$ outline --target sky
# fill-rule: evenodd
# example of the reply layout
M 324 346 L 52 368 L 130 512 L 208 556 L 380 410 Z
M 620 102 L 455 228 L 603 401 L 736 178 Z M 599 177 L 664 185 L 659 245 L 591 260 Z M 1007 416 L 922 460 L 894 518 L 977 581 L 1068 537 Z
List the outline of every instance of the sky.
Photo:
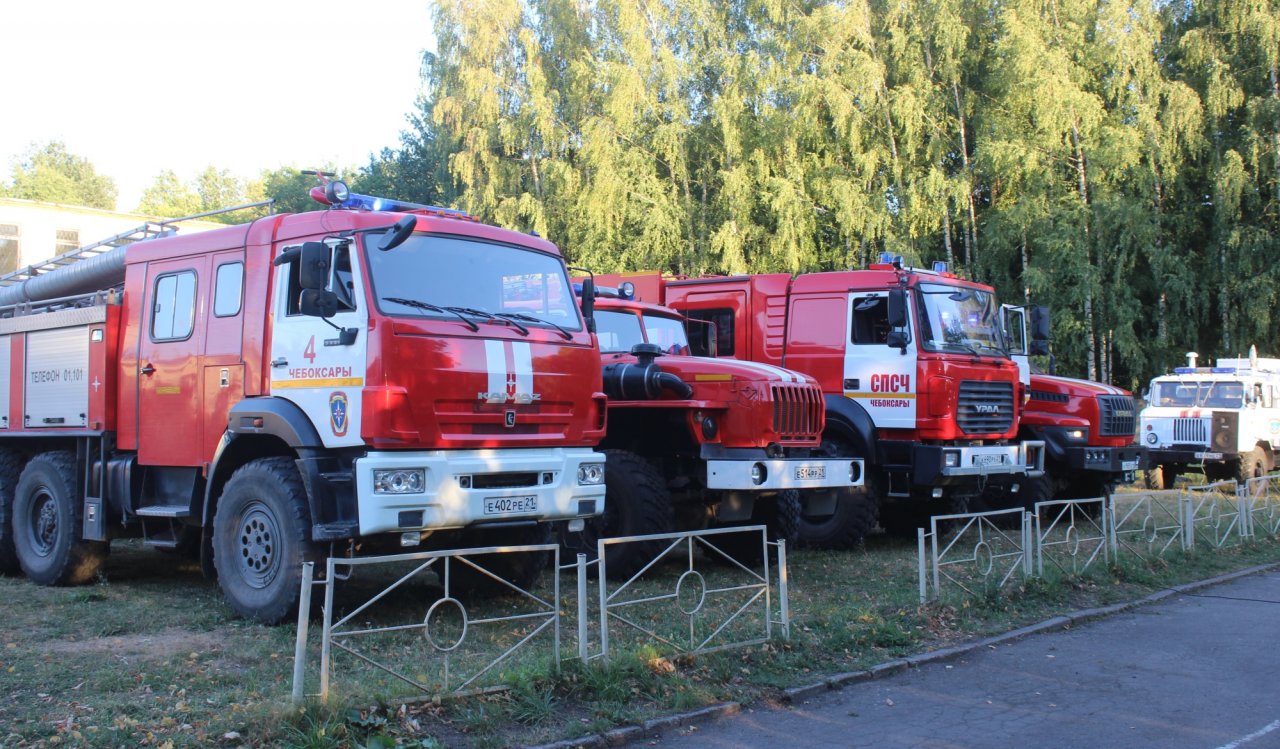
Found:
M 328 163 L 355 168 L 386 147 L 396 147 L 421 89 L 421 54 L 434 46 L 430 25 L 430 0 L 337 1 L 333 0 L 223 0 L 213 3 L 147 0 L 11 0 L 0 4 L 0 28 L 5 29 L 5 79 L 0 94 L 0 182 L 10 182 L 13 164 L 33 145 L 61 139 L 69 152 L 88 159 L 99 173 L 113 178 L 119 190 L 117 210 L 134 210 L 144 190 L 162 170 L 171 170 L 186 182 L 211 165 L 245 179 L 282 166 L 313 168 Z

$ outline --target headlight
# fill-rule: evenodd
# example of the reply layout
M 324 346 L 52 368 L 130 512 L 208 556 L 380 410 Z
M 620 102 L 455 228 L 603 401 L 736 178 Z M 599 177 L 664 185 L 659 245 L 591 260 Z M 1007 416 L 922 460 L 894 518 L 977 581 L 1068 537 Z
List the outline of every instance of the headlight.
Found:
M 1155 445 L 1159 440 L 1158 436 L 1153 432 L 1149 432 L 1146 437 L 1147 444 Z
M 605 469 L 604 463 L 585 463 L 578 466 L 577 478 L 579 485 L 598 485 L 604 483 Z
M 751 479 L 754 484 L 758 485 L 763 484 L 767 477 L 767 470 L 763 463 L 754 463 L 751 468 Z
M 1077 441 L 1085 439 L 1086 434 L 1084 429 L 1069 429 L 1066 433 L 1068 439 Z
M 849 477 L 851 483 L 856 483 L 861 479 L 862 471 L 862 464 L 858 461 L 852 461 L 850 464 Z
M 396 469 L 374 470 L 373 474 L 374 494 L 406 494 L 421 493 L 425 486 L 425 468 L 410 468 L 408 469 Z
M 959 467 L 960 463 L 960 453 L 957 451 L 944 451 L 944 467 L 954 468 L 955 467 Z

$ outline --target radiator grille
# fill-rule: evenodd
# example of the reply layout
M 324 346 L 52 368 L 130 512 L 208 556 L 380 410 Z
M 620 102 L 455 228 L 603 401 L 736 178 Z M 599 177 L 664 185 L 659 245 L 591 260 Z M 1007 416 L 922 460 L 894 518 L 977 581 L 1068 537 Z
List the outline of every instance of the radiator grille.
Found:
M 773 385 L 771 388 L 773 400 L 773 427 L 778 436 L 779 441 L 810 441 L 818 438 L 823 430 L 824 406 L 820 389 L 810 385 Z
M 1208 428 L 1205 420 L 1198 418 L 1174 418 L 1173 423 L 1172 439 L 1174 443 L 1180 443 L 1202 445 L 1208 445 Z
M 1129 396 L 1114 395 L 1098 396 L 1098 401 L 1100 416 L 1100 436 L 1133 436 L 1136 430 L 1137 422 L 1137 409 L 1133 398 Z
M 957 423 L 962 432 L 971 434 L 1004 433 L 1012 427 L 1014 416 L 1014 388 L 1012 382 L 974 381 L 962 381 L 959 390 Z

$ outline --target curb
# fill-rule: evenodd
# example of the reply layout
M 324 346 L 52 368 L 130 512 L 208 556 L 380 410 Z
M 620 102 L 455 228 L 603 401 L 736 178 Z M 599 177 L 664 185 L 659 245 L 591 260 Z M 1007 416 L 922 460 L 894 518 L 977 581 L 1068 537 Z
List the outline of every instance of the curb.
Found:
M 1175 596 L 1189 593 L 1251 575 L 1280 569 L 1280 563 L 1270 563 L 1228 573 L 1216 577 L 1171 587 L 1136 600 L 1068 613 L 992 637 L 885 662 L 865 670 L 831 675 L 818 682 L 783 690 L 779 698 L 786 703 L 797 703 L 850 685 L 869 681 L 921 666 L 953 659 L 975 651 L 1009 643 L 1032 635 L 1062 630 L 1119 614 Z M 658 734 L 670 729 L 735 715 L 743 710 L 740 702 L 729 702 L 648 720 L 642 725 L 617 728 L 603 733 L 527 747 L 527 749 L 603 749 L 615 747 Z

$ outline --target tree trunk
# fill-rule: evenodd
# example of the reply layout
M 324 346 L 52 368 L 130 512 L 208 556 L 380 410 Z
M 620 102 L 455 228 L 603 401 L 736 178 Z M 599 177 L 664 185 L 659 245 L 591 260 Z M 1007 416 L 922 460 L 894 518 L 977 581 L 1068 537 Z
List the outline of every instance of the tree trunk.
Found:
M 943 235 L 946 259 L 949 268 L 954 268 L 954 257 L 952 243 L 952 232 L 950 220 L 950 199 L 948 198 L 943 214 L 944 230 L 944 235 Z
M 1090 210 L 1086 164 L 1078 126 L 1073 124 L 1071 132 L 1075 154 L 1075 166 L 1077 173 L 1079 195 L 1085 210 L 1084 217 L 1085 287 L 1084 310 L 1087 346 L 1087 367 L 1088 379 L 1096 381 L 1098 376 L 1097 347 L 1097 336 L 1095 326 L 1093 288 L 1093 272 L 1091 247 Z
M 952 86 L 956 109 L 963 167 L 965 171 L 968 188 L 966 195 L 968 222 L 967 230 L 964 235 L 965 257 L 966 268 L 971 268 L 977 252 L 977 237 L 976 214 L 974 202 L 974 175 L 968 152 L 967 137 L 967 124 L 962 101 L 958 84 L 953 81 Z

